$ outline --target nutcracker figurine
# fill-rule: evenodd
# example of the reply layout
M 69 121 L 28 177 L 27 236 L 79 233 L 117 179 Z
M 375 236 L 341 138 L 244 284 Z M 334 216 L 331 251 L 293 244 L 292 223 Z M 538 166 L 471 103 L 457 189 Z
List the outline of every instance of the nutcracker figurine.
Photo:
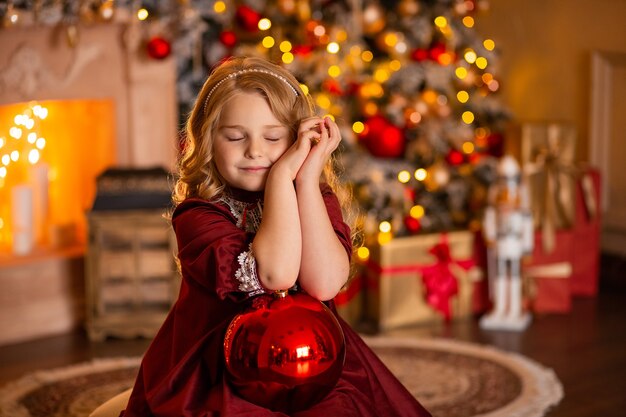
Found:
M 525 329 L 531 321 L 530 314 L 522 309 L 521 259 L 533 250 L 533 223 L 529 205 L 527 189 L 522 181 L 519 164 L 512 156 L 504 156 L 498 164 L 498 179 L 489 191 L 490 203 L 485 212 L 483 231 L 488 247 L 488 272 L 493 306 L 493 310 L 481 318 L 480 326 L 485 329 L 515 330 L 520 331 Z

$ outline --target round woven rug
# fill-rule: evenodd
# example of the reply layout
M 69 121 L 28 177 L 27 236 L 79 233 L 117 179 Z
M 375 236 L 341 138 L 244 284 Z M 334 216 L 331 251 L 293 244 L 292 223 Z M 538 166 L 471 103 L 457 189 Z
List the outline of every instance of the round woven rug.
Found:
M 436 417 L 541 417 L 551 407 L 557 404 L 563 396 L 562 386 L 553 371 L 523 356 L 502 351 L 491 347 L 455 341 L 436 339 L 375 338 L 366 336 L 365 340 L 414 396 Z M 85 417 L 99 405 L 108 399 L 132 386 L 141 358 L 112 358 L 101 359 L 64 368 L 34 372 L 0 388 L 0 417 Z

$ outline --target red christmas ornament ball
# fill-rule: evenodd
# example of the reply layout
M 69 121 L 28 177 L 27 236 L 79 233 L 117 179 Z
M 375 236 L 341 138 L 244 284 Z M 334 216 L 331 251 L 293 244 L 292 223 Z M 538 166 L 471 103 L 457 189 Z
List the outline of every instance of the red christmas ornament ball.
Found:
M 341 374 L 345 358 L 345 343 L 342 330 L 335 316 L 323 303 L 304 293 L 263 294 L 254 299 L 250 308 L 233 319 L 227 329 L 224 341 L 224 350 L 227 380 L 239 396 L 251 402 L 274 411 L 289 413 L 308 408 L 320 400 L 334 388 Z
M 148 55 L 154 59 L 165 59 L 170 55 L 171 51 L 171 46 L 169 41 L 161 37 L 156 36 L 152 38 L 148 41 L 146 46 Z
M 405 140 L 403 131 L 399 128 L 391 123 L 384 117 L 379 115 L 375 115 L 367 119 L 364 124 L 365 128 L 360 137 L 361 142 L 373 156 L 384 158 L 397 158 L 403 156 L 405 145 Z
M 261 18 L 260 13 L 250 7 L 245 5 L 240 5 L 242 6 L 237 7 L 235 18 L 238 24 L 245 30 L 253 33 L 258 31 L 258 24 Z
M 418 232 L 421 228 L 421 222 L 417 219 L 413 217 L 407 215 L 404 219 L 404 223 L 406 228 L 410 233 L 414 234 Z
M 462 164 L 463 162 L 464 164 L 465 159 L 464 155 L 460 151 L 453 149 L 451 150 L 450 150 L 446 156 L 446 159 L 449 164 L 453 166 L 457 166 Z
M 236 35 L 234 31 L 226 30 L 219 34 L 220 43 L 221 42 L 225 47 L 229 48 L 233 48 L 236 45 L 238 40 Z

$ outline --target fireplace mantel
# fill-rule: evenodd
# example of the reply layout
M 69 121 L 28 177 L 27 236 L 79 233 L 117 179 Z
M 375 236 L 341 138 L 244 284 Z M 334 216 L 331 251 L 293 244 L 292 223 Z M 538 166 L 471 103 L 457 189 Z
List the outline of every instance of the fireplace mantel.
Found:
M 131 167 L 162 166 L 171 170 L 175 163 L 177 139 L 176 68 L 172 57 L 157 61 L 147 57 L 137 33 L 138 27 L 131 25 L 111 23 L 78 27 L 78 43 L 74 46 L 69 46 L 64 27 L 22 27 L 0 30 L 0 96 L 0 105 L 31 101 L 93 99 L 111 99 L 115 104 L 116 141 L 115 148 L 118 165 Z

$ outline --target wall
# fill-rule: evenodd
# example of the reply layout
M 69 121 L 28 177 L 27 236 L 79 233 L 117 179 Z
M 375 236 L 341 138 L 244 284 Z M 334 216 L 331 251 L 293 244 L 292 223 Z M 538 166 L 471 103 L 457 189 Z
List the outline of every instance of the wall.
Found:
M 499 73 L 501 81 L 501 97 L 519 121 L 564 121 L 574 123 L 578 130 L 577 156 L 579 160 L 589 161 L 589 122 L 590 104 L 591 54 L 593 50 L 626 52 L 626 1 L 622 0 L 527 0 L 522 2 L 511 0 L 490 0 L 490 10 L 477 16 L 476 30 L 482 35 L 494 39 L 501 53 Z
M 136 27 L 119 24 L 78 26 L 78 42 L 73 47 L 68 43 L 62 27 L 30 26 L 0 30 L 0 105 L 27 102 L 33 100 L 111 99 L 114 103 L 115 109 L 116 163 L 123 166 L 140 167 L 159 165 L 172 169 L 175 164 L 178 136 L 175 84 L 176 80 L 175 63 L 172 57 L 159 61 L 147 58 Z

